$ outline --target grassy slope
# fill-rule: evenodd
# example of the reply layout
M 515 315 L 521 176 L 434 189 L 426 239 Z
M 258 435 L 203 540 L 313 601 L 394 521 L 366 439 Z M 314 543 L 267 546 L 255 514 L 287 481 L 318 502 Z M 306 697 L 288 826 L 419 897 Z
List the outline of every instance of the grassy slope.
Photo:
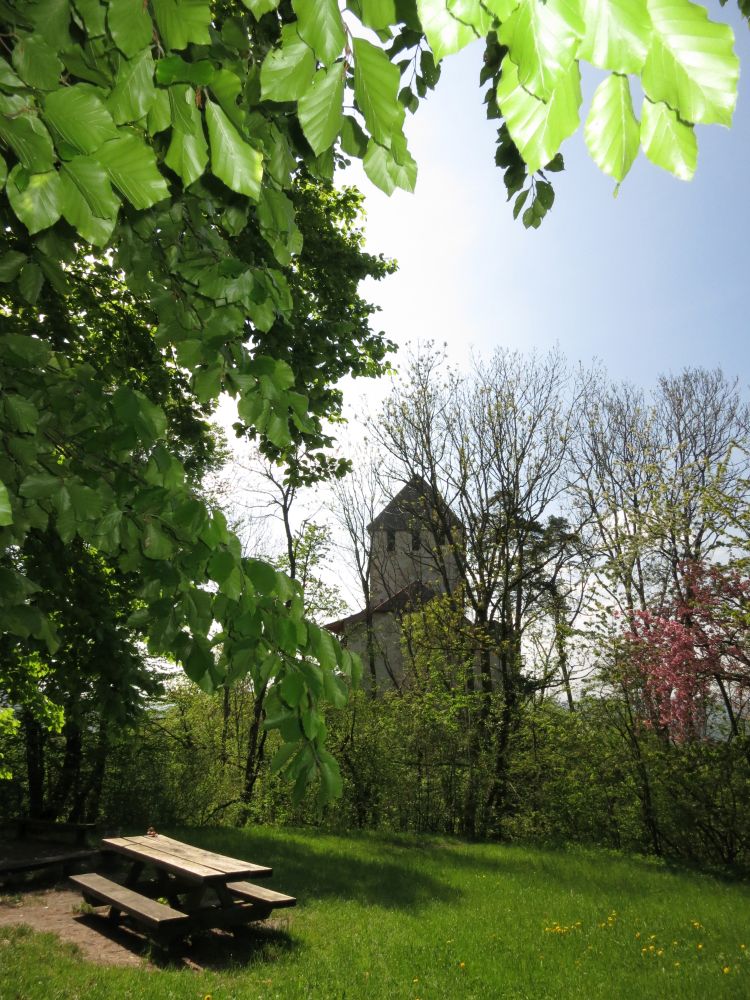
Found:
M 274 830 L 223 830 L 177 831 L 182 838 L 225 853 L 274 865 L 273 887 L 298 895 L 299 907 L 289 912 L 288 931 L 262 932 L 254 957 L 241 967 L 211 971 L 107 969 L 81 963 L 72 952 L 46 936 L 0 931 L 0 997 L 28 1000 L 124 998 L 241 1000 L 245 998 L 446 998 L 489 998 L 665 1000 L 750 997 L 750 887 L 693 874 L 672 872 L 656 864 L 595 851 L 554 851 L 368 835 L 347 837 Z

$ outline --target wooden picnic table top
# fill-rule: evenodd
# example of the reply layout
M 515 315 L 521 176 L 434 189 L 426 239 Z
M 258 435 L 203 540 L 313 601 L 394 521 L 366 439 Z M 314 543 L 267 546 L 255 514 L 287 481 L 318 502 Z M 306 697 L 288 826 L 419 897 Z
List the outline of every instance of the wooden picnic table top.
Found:
M 154 833 L 149 835 L 103 839 L 102 844 L 105 849 L 125 855 L 135 862 L 145 863 L 196 883 L 222 883 L 250 877 L 259 878 L 272 876 L 272 868 L 219 854 L 186 844 L 163 835 Z

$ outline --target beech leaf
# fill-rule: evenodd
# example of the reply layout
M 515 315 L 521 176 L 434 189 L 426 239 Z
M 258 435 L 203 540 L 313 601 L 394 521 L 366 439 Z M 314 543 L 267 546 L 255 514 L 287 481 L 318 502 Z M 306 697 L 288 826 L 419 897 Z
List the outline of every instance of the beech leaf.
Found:
M 733 48 L 734 34 L 730 26 L 709 21 L 705 8 L 684 0 L 648 0 L 648 8 L 653 24 L 652 42 L 642 73 L 644 93 L 654 102 L 664 102 L 678 112 L 682 121 L 706 124 L 715 123 L 730 125 L 737 95 L 739 62 Z
M 697 163 L 697 143 L 693 127 L 682 122 L 675 111 L 662 102 L 655 103 L 645 98 L 643 104 L 640 134 L 642 147 L 647 157 L 655 164 L 667 170 L 682 180 L 690 180 L 694 174 Z
M 262 154 L 244 140 L 222 109 L 215 103 L 206 101 L 206 119 L 208 127 L 212 172 L 232 190 L 245 195 L 255 201 L 259 199 L 263 170 L 263 161 Z
M 506 121 L 508 130 L 531 173 L 543 168 L 556 154 L 563 140 L 575 132 L 580 121 L 579 110 L 581 102 L 580 73 L 577 62 L 573 62 L 565 75 L 560 80 L 546 103 L 533 96 L 519 82 L 516 66 L 508 54 L 503 61 L 501 79 L 497 91 L 497 102 Z
M 338 136 L 342 121 L 342 108 L 344 88 L 344 63 L 329 68 L 318 70 L 308 91 L 299 101 L 298 108 L 299 120 L 306 138 L 317 156 L 330 147 Z
M 627 174 L 638 152 L 640 141 L 640 128 L 633 111 L 630 87 L 626 76 L 612 75 L 601 83 L 595 92 L 584 130 L 585 141 L 592 158 L 602 171 L 621 183 Z

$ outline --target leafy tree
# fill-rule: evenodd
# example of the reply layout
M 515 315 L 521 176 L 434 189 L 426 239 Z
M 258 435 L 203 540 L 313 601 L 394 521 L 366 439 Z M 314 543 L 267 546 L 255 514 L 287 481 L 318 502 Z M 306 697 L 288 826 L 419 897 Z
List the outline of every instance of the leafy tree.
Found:
M 428 351 L 412 360 L 407 387 L 395 389 L 385 406 L 383 417 L 376 429 L 396 479 L 406 482 L 417 476 L 428 485 L 421 533 L 442 539 L 426 553 L 443 581 L 445 593 L 454 593 L 462 615 L 470 624 L 478 666 L 476 684 L 486 698 L 477 731 L 479 743 L 491 740 L 495 749 L 492 809 L 502 816 L 507 796 L 509 757 L 523 702 L 537 686 L 550 687 L 550 677 L 537 675 L 524 654 L 528 635 L 540 629 L 556 629 L 561 640 L 573 622 L 565 619 L 565 599 L 579 584 L 568 572 L 578 561 L 578 534 L 560 514 L 568 482 L 569 447 L 576 430 L 579 406 L 585 383 L 572 378 L 559 354 L 527 358 L 499 349 L 486 364 L 478 363 L 468 376 L 442 372 L 439 357 Z M 570 684 L 565 655 L 558 662 L 564 683 Z M 502 706 L 489 724 L 497 702 Z M 571 614 L 578 603 L 570 600 Z
M 357 330 L 343 329 L 330 339 L 346 350 L 320 350 L 319 376 L 309 379 L 307 353 L 264 335 L 295 309 L 285 272 L 302 247 L 294 191 L 296 178 L 330 179 L 341 154 L 361 156 L 367 174 L 386 191 L 413 187 L 417 171 L 403 135 L 404 116 L 437 81 L 439 60 L 477 37 L 487 38 L 490 110 L 504 118 L 499 154 L 510 191 L 522 188 L 528 167 L 535 195 L 524 219 L 534 225 L 552 201 L 542 170 L 580 121 L 579 58 L 612 72 L 595 96 L 585 132 L 593 157 L 619 181 L 626 174 L 640 141 L 648 156 L 685 178 L 696 164 L 692 123 L 730 123 L 738 74 L 730 28 L 708 21 L 703 9 L 688 2 L 639 4 L 635 11 L 531 0 L 453 5 L 441 0 L 353 3 L 345 24 L 336 0 L 246 0 L 245 5 L 197 0 L 7 0 L 0 13 L 3 52 L 0 68 L 0 235 L 0 276 L 33 303 L 46 282 L 61 289 L 80 242 L 108 250 L 127 287 L 155 313 L 157 344 L 188 372 L 199 403 L 208 404 L 224 390 L 238 400 L 239 416 L 268 450 L 283 455 L 303 441 L 313 455 L 328 441 L 322 422 L 331 400 L 324 386 L 358 361 Z M 114 390 L 83 361 L 70 361 L 67 343 L 11 331 L 0 339 L 4 451 L 0 459 L 0 544 L 6 553 L 22 545 L 29 531 L 52 529 L 64 540 L 77 536 L 138 577 L 151 646 L 176 658 L 194 680 L 209 689 L 250 673 L 256 686 L 278 678 L 273 725 L 296 752 L 297 790 L 319 773 L 324 797 L 336 791 L 339 779 L 316 722 L 315 703 L 357 670 L 350 657 L 304 617 L 299 590 L 264 562 L 244 559 L 222 516 L 196 496 L 181 460 L 167 447 L 164 409 L 140 389 L 125 385 Z M 53 650 L 60 639 L 35 598 L 37 584 L 15 567 L 2 592 L 2 631 L 24 638 L 30 634 Z M 640 127 L 634 118 L 626 74 L 639 76 L 646 96 Z M 342 113 L 346 90 L 353 90 L 355 113 Z M 362 36 L 362 26 L 375 30 L 377 43 Z
M 637 611 L 630 616 L 624 636 L 626 643 L 625 677 L 642 691 L 642 710 L 648 723 L 674 740 L 718 737 L 717 695 L 726 713 L 730 734 L 736 737 L 746 725 L 750 700 L 750 633 L 748 629 L 748 607 L 750 603 L 750 581 L 737 570 L 727 567 L 694 563 L 682 568 L 684 591 L 659 612 Z

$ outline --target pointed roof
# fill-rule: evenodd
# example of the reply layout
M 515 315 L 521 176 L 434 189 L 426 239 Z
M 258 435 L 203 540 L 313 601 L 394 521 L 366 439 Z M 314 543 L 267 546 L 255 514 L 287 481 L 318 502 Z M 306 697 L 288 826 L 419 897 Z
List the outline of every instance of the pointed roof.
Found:
M 371 613 L 373 616 L 381 614 L 394 614 L 402 611 L 415 609 L 425 604 L 436 596 L 436 591 L 416 580 L 409 584 L 374 608 Z M 366 620 L 367 616 L 365 609 L 333 622 L 327 623 L 324 627 L 329 631 L 337 635 L 341 634 L 348 628 Z
M 442 497 L 438 497 L 436 505 L 434 494 L 428 483 L 420 476 L 413 476 L 374 519 L 367 527 L 369 534 L 375 530 L 398 531 L 411 531 L 416 524 L 423 522 L 430 506 L 437 506 L 443 515 L 447 514 L 452 526 L 463 528 L 462 524 Z

